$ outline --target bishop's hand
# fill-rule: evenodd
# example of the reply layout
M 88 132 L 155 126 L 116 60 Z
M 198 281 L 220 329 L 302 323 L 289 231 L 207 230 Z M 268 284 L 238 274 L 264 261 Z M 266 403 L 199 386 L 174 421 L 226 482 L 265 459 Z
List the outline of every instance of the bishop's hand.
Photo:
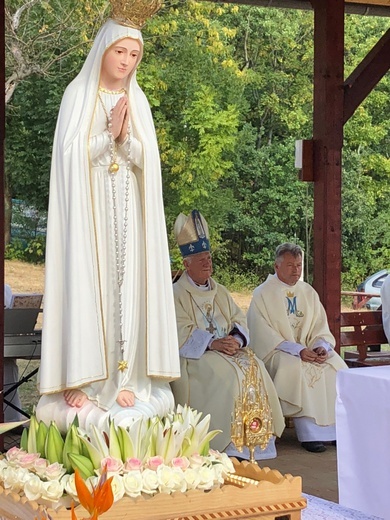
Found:
M 238 341 L 232 336 L 226 336 L 226 337 L 213 340 L 209 348 L 211 350 L 218 351 L 227 355 L 233 356 L 240 349 L 240 345 Z

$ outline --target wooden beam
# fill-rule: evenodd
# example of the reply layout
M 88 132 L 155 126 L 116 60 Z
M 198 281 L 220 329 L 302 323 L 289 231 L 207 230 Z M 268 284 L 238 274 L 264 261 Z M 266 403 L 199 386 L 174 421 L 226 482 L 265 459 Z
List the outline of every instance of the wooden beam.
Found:
M 341 163 L 343 140 L 343 124 L 341 115 L 343 108 L 344 15 L 344 0 L 313 0 L 314 10 L 314 103 L 313 124 L 314 196 L 314 285 L 326 310 L 330 327 L 338 345 L 340 330 L 339 324 L 341 305 Z
M 347 4 L 348 3 L 353 3 L 369 5 L 389 6 L 390 8 L 390 0 L 345 0 Z
M 382 78 L 390 70 L 390 28 L 376 44 L 348 78 L 344 84 L 345 91 L 344 96 L 344 125 L 348 120 L 356 109 Z

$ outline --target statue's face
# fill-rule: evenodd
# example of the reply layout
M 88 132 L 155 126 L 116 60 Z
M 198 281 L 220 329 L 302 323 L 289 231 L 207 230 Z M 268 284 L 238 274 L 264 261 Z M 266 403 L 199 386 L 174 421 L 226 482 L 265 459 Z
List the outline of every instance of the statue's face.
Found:
M 184 260 L 184 265 L 188 274 L 194 282 L 203 285 L 205 284 L 212 274 L 212 258 L 210 252 L 204 252 L 195 255 L 189 258 Z
M 295 257 L 290 253 L 285 253 L 283 256 L 281 261 L 275 263 L 275 270 L 279 279 L 283 282 L 289 285 L 295 285 L 300 278 L 302 271 L 302 259 L 301 255 Z
M 103 57 L 101 69 L 101 86 L 108 88 L 119 88 L 125 84 L 125 81 L 128 76 L 136 67 L 141 50 L 140 43 L 139 41 L 131 38 L 127 38 L 120 40 L 107 49 Z

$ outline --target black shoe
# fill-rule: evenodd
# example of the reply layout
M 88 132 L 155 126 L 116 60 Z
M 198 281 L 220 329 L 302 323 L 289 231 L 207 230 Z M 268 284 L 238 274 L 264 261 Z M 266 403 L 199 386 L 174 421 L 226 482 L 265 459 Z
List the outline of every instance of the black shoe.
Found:
M 322 442 L 318 441 L 311 441 L 307 442 L 301 442 L 301 446 L 305 449 L 310 452 L 316 453 L 320 453 L 326 451 L 326 447 L 325 446 Z

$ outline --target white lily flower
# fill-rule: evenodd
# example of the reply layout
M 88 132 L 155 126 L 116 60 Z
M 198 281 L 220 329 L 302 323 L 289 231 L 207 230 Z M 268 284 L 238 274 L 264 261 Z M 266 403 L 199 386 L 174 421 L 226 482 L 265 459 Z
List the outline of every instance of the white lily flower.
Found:
M 105 458 L 105 457 L 109 456 L 109 448 L 108 448 L 106 440 L 102 432 L 99 431 L 95 425 L 91 425 L 91 428 L 89 434 L 90 439 L 90 443 L 98 450 L 101 455 L 101 458 Z

